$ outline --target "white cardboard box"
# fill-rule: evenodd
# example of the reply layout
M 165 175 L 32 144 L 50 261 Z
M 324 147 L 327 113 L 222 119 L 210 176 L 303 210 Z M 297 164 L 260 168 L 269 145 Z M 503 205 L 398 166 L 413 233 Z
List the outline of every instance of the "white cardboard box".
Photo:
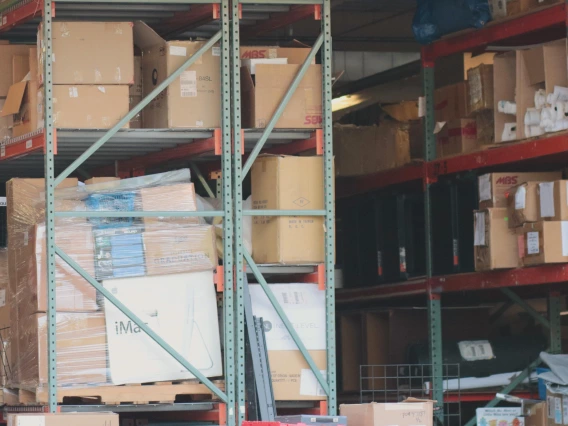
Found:
M 222 363 L 216 297 L 212 271 L 110 280 L 103 281 L 104 287 L 136 314 L 154 331 L 207 377 L 222 376 Z M 132 322 L 109 301 L 105 301 L 110 376 L 113 384 L 120 384 L 190 379 L 195 377 Z
M 280 305 L 308 350 L 326 350 L 325 299 L 325 292 L 320 290 L 317 284 L 270 284 L 269 286 Z M 262 317 L 265 324 L 266 344 L 269 351 L 277 350 L 282 351 L 299 349 L 295 343 L 259 283 L 249 285 L 253 314 L 258 317 Z

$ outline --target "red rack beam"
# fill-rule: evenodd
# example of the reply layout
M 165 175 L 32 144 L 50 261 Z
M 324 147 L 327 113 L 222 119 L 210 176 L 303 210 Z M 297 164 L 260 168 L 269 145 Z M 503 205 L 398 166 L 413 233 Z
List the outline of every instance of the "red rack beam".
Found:
M 427 63 L 435 61 L 438 58 L 464 52 L 475 50 L 502 41 L 527 34 L 528 33 L 551 28 L 557 26 L 565 26 L 566 19 L 565 4 L 563 3 L 545 9 L 504 21 L 498 21 L 494 23 L 490 23 L 486 26 L 478 30 L 474 30 L 463 32 L 443 38 L 433 43 L 422 48 L 422 60 Z
M 43 11 L 43 0 L 34 0 L 19 7 L 15 7 L 11 10 L 7 12 L 1 13 L 0 32 L 9 30 L 15 26 L 23 23 L 41 15 Z M 55 14 L 55 4 L 52 5 L 52 14 Z
M 498 148 L 488 149 L 443 159 L 436 160 L 428 164 L 428 176 L 435 179 L 439 176 L 472 170 L 513 163 L 539 158 L 539 157 L 556 156 L 560 154 L 566 154 L 568 150 L 568 133 L 564 132 L 562 133 L 536 140 L 532 140 L 503 146 Z
M 22 137 L 8 141 L 7 145 L 0 145 L 0 162 L 6 160 L 13 159 L 37 151 L 44 149 L 44 142 L 45 140 L 43 132 L 36 132 L 36 133 L 27 137 Z

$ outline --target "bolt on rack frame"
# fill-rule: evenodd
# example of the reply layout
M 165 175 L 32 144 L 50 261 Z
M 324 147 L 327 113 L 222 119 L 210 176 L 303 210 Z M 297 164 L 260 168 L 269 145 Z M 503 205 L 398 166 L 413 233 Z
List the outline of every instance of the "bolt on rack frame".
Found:
M 334 253 L 334 190 L 331 101 L 332 97 L 331 82 L 332 78 L 330 10 L 331 0 L 270 0 L 262 3 L 312 6 L 315 17 L 321 20 L 321 32 L 304 63 L 300 66 L 292 82 L 243 165 L 243 153 L 239 144 L 235 144 L 235 153 L 233 163 L 235 245 L 234 246 L 234 259 L 236 272 L 244 270 L 246 263 L 263 289 L 316 378 L 327 397 L 328 414 L 333 415 L 337 412 L 336 393 L 335 322 Z M 262 210 L 262 216 L 319 216 L 324 218 L 325 228 L 325 239 L 322 243 L 325 248 L 325 283 L 326 317 L 327 368 L 326 377 L 321 373 L 284 312 L 279 305 L 257 265 L 243 246 L 242 216 L 253 216 L 257 214 L 254 210 L 243 210 L 243 182 L 253 163 L 271 134 L 288 103 L 319 50 L 321 52 L 322 76 L 322 148 L 318 150 L 318 154 L 323 154 L 324 166 L 324 210 Z M 245 284 L 242 274 L 237 273 L 235 278 L 236 296 L 236 391 L 236 399 L 238 407 L 239 425 L 245 418 L 245 387 L 244 288 Z M 232 2 L 231 17 L 232 64 L 231 69 L 232 78 L 233 130 L 233 138 L 236 142 L 241 139 L 240 74 L 240 12 L 243 6 L 255 2 L 252 0 L 237 0 Z

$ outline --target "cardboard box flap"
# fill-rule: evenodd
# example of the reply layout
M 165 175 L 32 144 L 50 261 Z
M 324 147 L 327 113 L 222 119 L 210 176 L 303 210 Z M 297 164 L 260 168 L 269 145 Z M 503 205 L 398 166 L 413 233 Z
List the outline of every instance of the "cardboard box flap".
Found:
M 400 122 L 406 122 L 420 119 L 418 101 L 407 101 L 396 104 L 386 105 L 380 107 L 391 117 Z
M 134 24 L 133 29 L 134 44 L 140 48 L 145 49 L 161 44 L 165 42 L 165 40 L 146 24 L 140 21 L 136 21 Z
M 29 55 L 25 56 L 19 55 L 15 55 L 12 59 L 13 84 L 20 82 L 24 80 L 29 80 Z
M 7 99 L 1 112 L 0 113 L 0 117 L 17 114 L 20 110 L 23 100 L 25 92 L 27 85 L 27 81 L 23 81 L 12 85 L 9 90 Z
M 530 86 L 545 82 L 544 55 L 543 46 L 539 46 L 522 52 L 526 60 L 526 70 Z

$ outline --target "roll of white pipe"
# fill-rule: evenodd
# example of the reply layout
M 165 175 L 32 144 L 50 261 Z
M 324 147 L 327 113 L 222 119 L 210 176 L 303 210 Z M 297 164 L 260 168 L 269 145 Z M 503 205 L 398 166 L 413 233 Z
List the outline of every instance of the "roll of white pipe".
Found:
M 568 87 L 556 86 L 554 88 L 553 94 L 555 98 L 554 101 L 568 101 Z
M 541 120 L 541 110 L 538 110 L 534 108 L 528 108 L 525 114 L 524 123 L 527 126 L 536 125 L 540 124 Z
M 535 109 L 539 109 L 543 108 L 546 104 L 547 103 L 547 99 L 546 92 L 542 89 L 540 89 L 535 92 L 534 99 Z
M 529 132 L 530 136 L 528 137 L 534 137 L 542 135 L 546 132 L 544 130 L 541 126 L 537 125 L 532 125 L 534 126 L 529 126 Z

